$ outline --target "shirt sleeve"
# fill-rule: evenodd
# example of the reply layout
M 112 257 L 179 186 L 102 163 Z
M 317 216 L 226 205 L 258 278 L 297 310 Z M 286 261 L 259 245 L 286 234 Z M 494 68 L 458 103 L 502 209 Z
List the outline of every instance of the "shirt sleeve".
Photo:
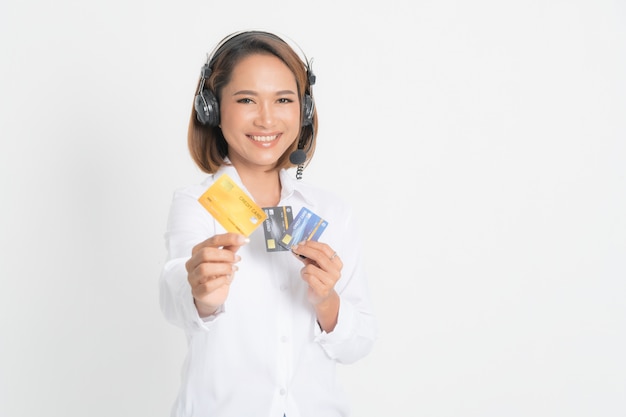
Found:
M 219 316 L 220 310 L 214 315 L 203 319 L 199 317 L 187 278 L 185 264 L 190 257 L 194 246 L 215 234 L 215 225 L 210 216 L 198 202 L 192 188 L 175 191 L 171 204 L 165 236 L 167 259 L 160 276 L 160 305 L 162 312 L 167 320 L 175 325 L 187 330 L 209 330 L 213 321 Z
M 316 327 L 316 340 L 322 347 L 328 356 L 341 363 L 353 363 L 370 353 L 377 337 L 377 324 L 369 291 L 362 256 L 362 251 L 359 245 L 358 231 L 351 215 L 350 214 L 342 236 L 351 237 L 347 239 L 343 239 L 336 249 L 344 264 L 342 275 L 335 288 L 340 298 L 340 304 L 337 324 L 331 333 L 327 333 Z

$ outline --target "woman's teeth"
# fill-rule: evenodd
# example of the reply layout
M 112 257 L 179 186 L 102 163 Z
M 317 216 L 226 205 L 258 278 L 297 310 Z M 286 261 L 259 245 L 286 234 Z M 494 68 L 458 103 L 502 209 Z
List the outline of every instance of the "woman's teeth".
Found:
M 273 135 L 271 136 L 249 136 L 255 141 L 264 142 L 268 142 L 276 139 L 278 135 Z

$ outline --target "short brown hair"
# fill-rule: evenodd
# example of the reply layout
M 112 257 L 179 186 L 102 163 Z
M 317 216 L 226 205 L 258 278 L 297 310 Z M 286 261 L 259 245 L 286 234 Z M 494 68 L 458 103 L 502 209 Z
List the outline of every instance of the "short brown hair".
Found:
M 304 61 L 289 44 L 277 35 L 268 32 L 258 31 L 246 31 L 227 36 L 212 55 L 208 64 L 212 72 L 204 82 L 204 88 L 212 91 L 219 104 L 223 87 L 230 81 L 233 69 L 243 58 L 255 54 L 270 54 L 282 60 L 295 76 L 300 104 L 303 108 L 305 94 L 312 96 L 309 64 L 304 57 Z M 192 158 L 201 170 L 207 173 L 215 173 L 221 165 L 225 164 L 225 159 L 228 155 L 228 145 L 219 126 L 214 127 L 200 123 L 197 118 L 195 106 L 192 107 L 188 130 L 188 147 Z M 317 111 L 313 105 L 313 116 L 311 125 L 301 127 L 300 134 L 298 138 L 277 161 L 276 168 L 282 169 L 296 166 L 289 161 L 289 155 L 299 147 L 306 152 L 305 166 L 310 162 L 315 150 L 315 137 L 317 133 Z M 200 89 L 201 76 L 196 93 Z

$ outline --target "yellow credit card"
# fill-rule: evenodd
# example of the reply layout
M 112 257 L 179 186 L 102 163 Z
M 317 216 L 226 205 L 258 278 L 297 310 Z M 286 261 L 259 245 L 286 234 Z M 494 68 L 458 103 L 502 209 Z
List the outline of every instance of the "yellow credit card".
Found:
M 251 197 L 246 194 L 227 174 L 223 174 L 200 196 L 198 200 L 203 207 L 229 232 L 239 233 L 247 237 L 268 218 L 263 209 L 256 204 Z

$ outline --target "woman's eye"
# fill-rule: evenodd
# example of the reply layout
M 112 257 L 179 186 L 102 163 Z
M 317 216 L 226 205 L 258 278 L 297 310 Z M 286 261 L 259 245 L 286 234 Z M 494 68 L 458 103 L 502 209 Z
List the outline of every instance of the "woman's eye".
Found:
M 289 103 L 293 102 L 293 100 L 288 98 L 281 98 L 277 101 L 279 101 L 279 103 Z
M 237 101 L 240 103 L 244 103 L 245 104 L 252 103 L 252 100 L 249 98 L 243 98 Z

